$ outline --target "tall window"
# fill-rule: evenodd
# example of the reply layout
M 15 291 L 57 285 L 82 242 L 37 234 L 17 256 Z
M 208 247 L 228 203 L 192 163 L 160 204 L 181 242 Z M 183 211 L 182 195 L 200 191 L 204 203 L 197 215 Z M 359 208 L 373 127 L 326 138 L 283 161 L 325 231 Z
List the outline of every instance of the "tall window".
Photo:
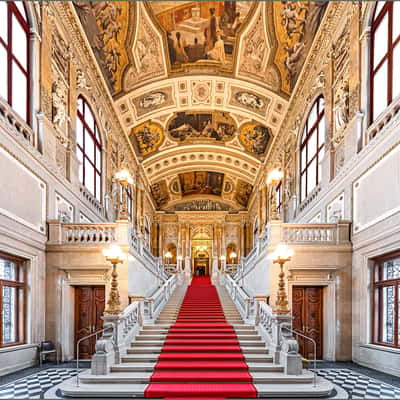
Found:
M 29 123 L 29 83 L 29 27 L 25 7 L 22 1 L 12 2 L 0 1 L 0 96 L 4 98 L 10 105 L 25 121 Z
M 0 347 L 10 346 L 25 343 L 25 325 L 26 303 L 26 272 L 22 260 L 17 259 L 0 253 L 0 309 L 2 317 L 0 319 Z
M 276 203 L 278 212 L 281 214 L 282 210 L 282 180 L 281 180 L 276 187 L 275 191 L 277 192 L 275 194 L 276 198 Z
M 399 329 L 400 309 L 400 253 L 396 253 L 386 257 L 376 260 L 373 271 L 373 343 L 400 348 L 400 333 Z
M 400 3 L 397 1 L 379 1 L 377 4 L 372 25 L 371 59 L 370 63 L 371 71 L 371 122 L 392 102 L 394 98 L 400 94 L 400 73 L 399 69 L 400 59 Z
M 315 102 L 310 112 L 302 134 L 300 149 L 300 201 L 303 201 L 313 190 L 317 186 L 321 179 L 321 168 L 320 164 L 324 155 L 325 133 L 324 98 L 321 95 Z
M 100 134 L 99 130 L 92 111 L 90 107 L 83 97 L 79 97 L 78 100 L 77 123 L 76 131 L 77 151 L 77 157 L 80 162 L 79 177 L 81 183 L 95 196 L 97 200 L 101 202 L 102 194 L 101 186 L 102 170 L 102 150 Z

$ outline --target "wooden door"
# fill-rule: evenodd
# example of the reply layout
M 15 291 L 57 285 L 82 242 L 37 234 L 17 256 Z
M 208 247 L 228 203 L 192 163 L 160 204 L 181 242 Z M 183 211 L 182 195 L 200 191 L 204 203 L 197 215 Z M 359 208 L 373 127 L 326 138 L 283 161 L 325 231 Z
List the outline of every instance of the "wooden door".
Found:
M 316 341 L 316 359 L 322 359 L 323 353 L 323 288 L 319 286 L 313 287 L 307 287 L 293 286 L 292 299 L 293 325 L 293 329 L 304 335 L 310 337 Z M 300 353 L 306 358 L 312 360 L 314 356 L 314 347 L 311 341 L 304 339 L 299 336 L 299 341 Z
M 101 317 L 103 315 L 105 304 L 105 290 L 104 286 L 80 286 L 75 288 L 75 352 L 76 350 L 76 345 L 78 340 L 93 333 L 102 328 L 103 324 Z M 81 341 L 79 349 L 79 359 L 89 359 L 95 350 L 95 337 L 94 337 Z

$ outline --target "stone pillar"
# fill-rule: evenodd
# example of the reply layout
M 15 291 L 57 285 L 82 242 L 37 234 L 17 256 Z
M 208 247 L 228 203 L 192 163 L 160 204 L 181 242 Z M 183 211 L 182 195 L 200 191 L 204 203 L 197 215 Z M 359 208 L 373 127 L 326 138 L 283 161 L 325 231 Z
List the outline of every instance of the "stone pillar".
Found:
M 245 255 L 245 232 L 244 234 L 245 226 L 245 222 L 242 220 L 240 223 L 240 245 L 238 257 L 244 257 Z

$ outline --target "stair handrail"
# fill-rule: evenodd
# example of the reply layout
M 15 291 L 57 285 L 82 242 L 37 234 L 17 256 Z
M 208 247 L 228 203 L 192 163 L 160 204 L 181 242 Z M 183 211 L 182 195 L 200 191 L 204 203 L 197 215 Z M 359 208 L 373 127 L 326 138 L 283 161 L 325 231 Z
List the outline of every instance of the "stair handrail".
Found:
M 147 308 L 147 315 L 149 319 L 154 319 L 158 315 L 159 311 L 159 307 L 162 303 L 167 301 L 172 294 L 176 287 L 177 282 L 177 278 L 175 274 L 170 276 L 168 280 L 164 282 L 162 286 L 161 286 L 150 296 L 145 298 L 144 302 Z
M 97 343 L 97 338 L 100 333 L 103 333 L 109 330 L 112 334 L 114 330 L 113 326 L 108 325 L 110 326 L 108 326 L 90 334 L 78 340 L 76 346 L 76 352 L 77 356 L 76 363 L 76 368 L 77 372 L 76 379 L 76 384 L 78 388 L 79 386 L 79 371 L 80 373 L 79 364 L 80 360 L 79 355 L 79 346 L 82 341 L 90 338 L 91 337 L 96 336 L 96 341 Z
M 314 354 L 313 361 L 314 366 L 313 371 L 313 386 L 316 387 L 316 381 L 317 377 L 316 368 L 316 349 L 317 347 L 316 342 L 314 339 L 299 332 L 290 328 L 286 324 L 282 324 L 279 326 L 280 332 L 281 337 L 282 335 L 282 329 L 284 329 L 296 335 L 296 341 L 298 342 L 297 336 L 298 337 L 299 336 L 303 338 L 312 342 L 313 346 L 313 356 Z M 308 359 L 304 357 L 307 361 Z
M 239 310 L 243 318 L 248 319 L 252 316 L 252 304 L 254 303 L 254 299 L 247 294 L 235 281 L 229 274 L 226 274 L 226 286 L 234 303 L 239 306 Z

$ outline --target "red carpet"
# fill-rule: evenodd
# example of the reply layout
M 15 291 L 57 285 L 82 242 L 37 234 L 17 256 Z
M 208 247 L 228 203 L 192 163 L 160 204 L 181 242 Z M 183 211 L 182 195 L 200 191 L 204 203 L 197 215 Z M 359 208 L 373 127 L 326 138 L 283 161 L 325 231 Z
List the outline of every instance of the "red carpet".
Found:
M 226 322 L 216 289 L 212 284 L 209 277 L 194 277 L 191 284 L 188 288 L 176 322 L 169 330 L 149 385 L 145 391 L 145 397 L 150 398 L 201 399 L 254 398 L 258 396 L 239 344 L 234 328 Z

